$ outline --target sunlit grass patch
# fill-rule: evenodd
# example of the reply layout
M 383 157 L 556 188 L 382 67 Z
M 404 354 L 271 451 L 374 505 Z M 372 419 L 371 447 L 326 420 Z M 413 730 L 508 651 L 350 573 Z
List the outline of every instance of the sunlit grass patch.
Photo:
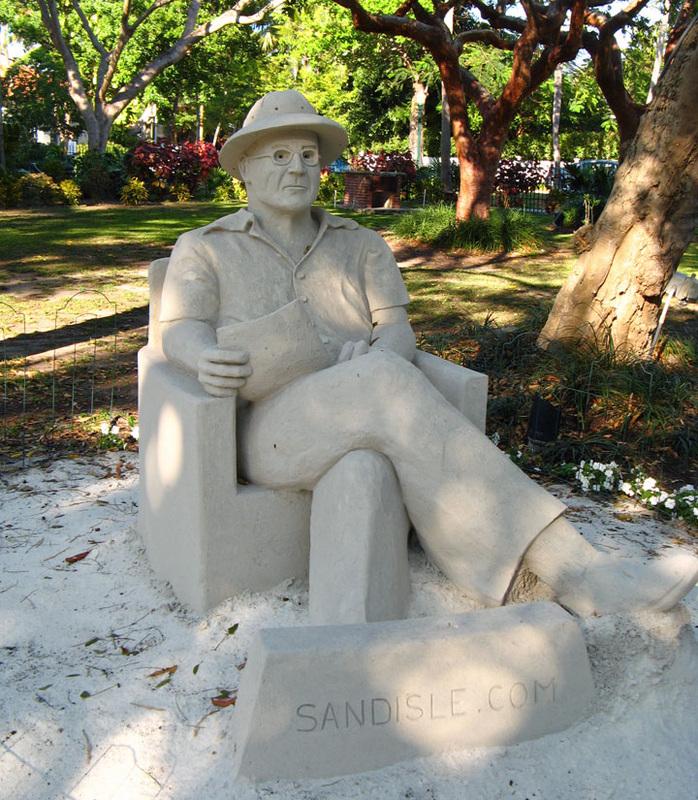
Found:
M 545 239 L 541 222 L 536 216 L 517 211 L 494 209 L 488 219 L 473 218 L 463 222 L 455 222 L 455 207 L 442 203 L 399 216 L 390 226 L 391 232 L 397 236 L 452 250 L 465 250 L 481 252 L 500 252 L 529 251 L 540 249 Z

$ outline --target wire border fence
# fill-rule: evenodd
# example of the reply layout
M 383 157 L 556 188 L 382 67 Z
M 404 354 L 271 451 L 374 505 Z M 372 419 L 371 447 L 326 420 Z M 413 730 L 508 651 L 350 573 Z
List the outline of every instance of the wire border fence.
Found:
M 2 392 L 0 406 L 0 464 L 26 467 L 28 458 L 35 451 L 50 451 L 65 432 L 75 434 L 79 429 L 83 442 L 86 438 L 99 448 L 122 449 L 138 441 L 137 409 L 117 411 L 119 401 L 129 403 L 126 397 L 119 397 L 119 356 L 125 354 L 118 324 L 118 305 L 103 292 L 95 289 L 85 289 L 74 293 L 54 312 L 52 328 L 37 326 L 33 330 L 26 314 L 0 299 L 0 358 L 2 374 Z

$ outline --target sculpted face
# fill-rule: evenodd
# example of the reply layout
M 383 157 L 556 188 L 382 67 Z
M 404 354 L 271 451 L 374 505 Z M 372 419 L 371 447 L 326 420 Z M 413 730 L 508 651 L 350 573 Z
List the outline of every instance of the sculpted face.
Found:
M 250 207 L 263 207 L 282 212 L 296 212 L 310 207 L 315 200 L 319 189 L 321 168 L 318 159 L 318 139 L 314 133 L 294 132 L 284 134 L 272 134 L 256 143 L 240 158 L 239 168 L 246 186 Z

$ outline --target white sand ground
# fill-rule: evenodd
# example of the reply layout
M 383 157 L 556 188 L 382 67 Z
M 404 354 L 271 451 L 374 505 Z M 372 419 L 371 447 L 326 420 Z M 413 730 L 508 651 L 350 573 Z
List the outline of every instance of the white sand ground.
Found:
M 244 800 L 272 797 L 293 800 L 335 800 L 357 798 L 428 800 L 525 800 L 696 800 L 698 793 L 698 594 L 695 590 L 676 611 L 668 615 L 608 616 L 583 623 L 598 696 L 581 721 L 565 732 L 507 748 L 467 750 L 406 762 L 371 773 L 330 780 L 233 784 L 230 768 L 236 735 L 235 707 L 215 707 L 211 699 L 236 690 L 249 644 L 259 627 L 307 625 L 307 585 L 294 581 L 265 593 L 231 599 L 200 618 L 185 610 L 176 601 L 168 585 L 152 574 L 136 530 L 138 461 L 132 454 L 105 454 L 90 458 L 66 459 L 0 475 L 0 798 L 16 800 L 75 799 Z M 572 509 L 572 517 L 591 540 L 624 556 L 638 557 L 672 547 L 697 548 L 687 529 L 660 522 L 648 512 L 626 504 L 622 509 L 559 490 Z M 472 609 L 417 552 L 412 554 L 413 584 L 412 617 Z M 65 559 L 90 551 L 72 564 Z

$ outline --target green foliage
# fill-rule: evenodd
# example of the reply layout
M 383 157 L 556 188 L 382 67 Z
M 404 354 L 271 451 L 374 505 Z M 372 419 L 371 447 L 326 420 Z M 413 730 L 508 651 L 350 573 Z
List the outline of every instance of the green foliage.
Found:
M 31 207 L 50 206 L 62 204 L 65 200 L 59 186 L 47 175 L 43 173 L 33 173 L 22 176 L 18 181 L 19 205 L 26 208 Z
M 4 173 L 0 173 L 0 208 L 13 208 L 19 205 L 21 195 L 19 185 L 19 177 Z
M 530 250 L 539 248 L 541 244 L 541 237 L 539 225 L 530 215 L 506 210 L 493 210 L 489 219 L 475 218 L 456 224 L 454 206 L 443 203 L 399 216 L 391 227 L 392 232 L 397 236 L 448 249 L 468 250 L 482 252 L 505 252 Z
M 172 199 L 178 202 L 189 202 L 192 198 L 191 190 L 185 183 L 177 182 L 169 188 L 169 194 Z
M 206 194 L 217 202 L 236 202 L 234 201 L 246 202 L 247 197 L 244 184 L 230 175 L 221 168 L 216 166 L 211 172 L 206 182 Z
M 569 164 L 566 168 L 567 175 L 566 182 L 566 198 L 562 205 L 566 227 L 576 228 L 583 224 L 593 224 L 601 214 L 611 193 L 615 178 L 616 166 L 612 162 L 606 165 L 581 162 L 581 164 Z
M 143 181 L 135 177 L 129 179 L 127 183 L 122 187 L 120 198 L 121 202 L 127 205 L 140 205 L 148 201 L 148 191 Z
M 46 46 L 39 46 L 24 54 L 12 64 L 5 75 L 3 98 L 5 124 L 16 125 L 23 133 L 23 139 L 30 139 L 34 130 L 38 129 L 65 137 L 76 138 L 83 129 L 81 118 L 68 93 L 64 68 L 60 58 Z
M 110 145 L 104 155 L 90 148 L 75 156 L 74 177 L 87 200 L 100 201 L 116 199 L 125 180 L 125 169 L 124 165 L 125 153 L 124 149 L 116 145 Z
M 127 92 L 147 88 L 156 74 L 146 67 L 159 57 L 180 56 L 182 68 L 166 78 L 167 69 L 162 75 L 161 91 L 154 90 L 145 100 L 162 103 L 165 114 L 178 106 L 186 109 L 210 103 L 210 132 L 221 122 L 224 131 L 233 130 L 239 123 L 240 108 L 250 105 L 246 101 L 248 94 L 257 95 L 258 79 L 253 46 L 245 47 L 246 40 L 257 42 L 264 32 L 267 22 L 258 20 L 253 24 L 247 25 L 246 14 L 254 16 L 259 7 L 254 1 L 238 3 L 239 18 L 230 13 L 231 4 L 213 0 L 195 4 L 199 15 L 195 23 L 205 31 L 198 43 L 186 49 L 172 50 L 188 25 L 188 4 L 181 1 L 146 3 L 141 0 L 126 4 L 113 0 L 75 0 L 57 3 L 52 13 L 69 45 L 75 60 L 74 65 L 85 93 L 84 102 L 94 108 L 98 120 L 104 119 L 107 127 L 117 109 L 109 104 L 117 97 L 128 105 Z M 34 72 L 51 90 L 25 94 L 32 103 L 22 103 L 24 118 L 31 112 L 32 120 L 40 119 L 42 124 L 32 123 L 27 130 L 37 127 L 49 129 L 66 124 L 66 112 L 71 114 L 70 124 L 79 116 L 73 103 L 68 98 L 66 76 L 55 31 L 53 37 L 43 25 L 39 4 L 12 0 L 0 0 L 0 23 L 8 24 L 32 52 L 25 58 L 37 60 L 39 53 L 41 69 Z M 227 13 L 222 31 L 217 24 L 205 26 Z M 122 34 L 127 34 L 123 48 L 114 47 Z M 121 22 L 125 7 L 129 15 L 126 25 Z M 102 141 L 90 141 L 91 146 L 100 147 Z M 106 53 L 113 55 L 107 69 Z M 101 181 L 96 179 L 97 189 L 102 190 Z M 79 81 L 71 80 L 71 85 L 76 88 Z
M 695 464 L 698 457 L 698 407 L 696 403 L 698 380 L 695 361 L 677 362 L 667 358 L 649 361 L 617 349 L 609 342 L 571 350 L 543 351 L 537 345 L 538 334 L 548 309 L 541 307 L 520 324 L 501 328 L 488 319 L 483 325 L 465 321 L 441 332 L 424 336 L 419 346 L 489 375 L 491 400 L 488 406 L 488 429 L 498 433 L 505 448 L 522 448 L 526 442 L 529 415 L 536 393 L 561 409 L 562 420 L 559 438 L 542 450 L 536 460 L 537 465 L 549 469 L 567 463 L 616 461 L 627 475 L 640 462 L 652 475 L 665 475 L 672 465 L 680 472 Z
M 284 23 L 276 28 L 271 49 L 262 65 L 266 90 L 294 88 L 304 93 L 320 112 L 339 122 L 347 129 L 352 149 L 404 149 L 407 145 L 413 80 L 419 80 L 431 87 L 424 118 L 425 150 L 438 146 L 437 92 L 438 77 L 434 62 L 421 47 L 406 39 L 389 39 L 356 31 L 348 20 L 347 12 L 332 4 L 306 4 L 290 13 Z
M 335 198 L 335 192 L 339 202 L 343 201 L 345 189 L 344 173 L 324 172 L 321 177 L 320 185 L 318 195 L 318 201 L 322 203 L 333 203 Z
M 68 205 L 78 205 L 82 197 L 82 193 L 77 183 L 71 179 L 65 179 L 60 182 L 59 187 L 65 202 Z
M 7 166 L 8 172 L 23 171 L 30 171 L 34 170 L 46 159 L 49 152 L 49 146 L 30 140 L 22 140 L 17 142 L 15 146 L 7 151 Z

